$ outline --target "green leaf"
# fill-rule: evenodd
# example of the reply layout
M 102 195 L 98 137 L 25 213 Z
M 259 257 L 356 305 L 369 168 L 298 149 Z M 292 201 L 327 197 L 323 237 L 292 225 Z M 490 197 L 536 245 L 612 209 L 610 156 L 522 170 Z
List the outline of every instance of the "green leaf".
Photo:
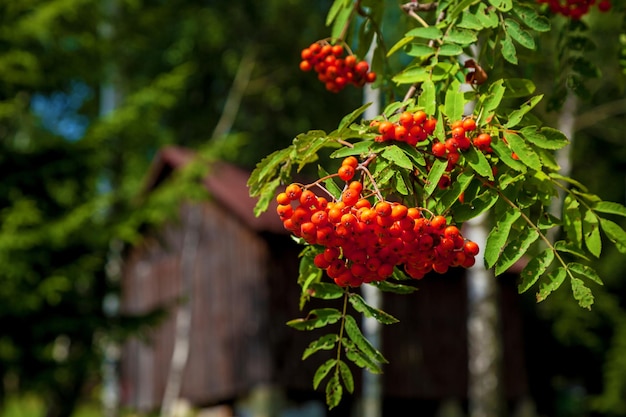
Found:
M 608 214 L 612 214 L 621 216 L 626 217 L 626 208 L 624 205 L 614 202 L 600 201 L 593 205 L 593 210 L 604 213 Z
M 560 267 L 551 272 L 546 276 L 546 280 L 540 284 L 539 292 L 536 295 L 536 299 L 538 303 L 544 300 L 553 292 L 560 287 L 564 280 L 567 274 L 566 268 Z
M 564 198 L 563 205 L 563 231 L 564 231 L 568 241 L 578 248 L 582 248 L 582 223 L 580 210 L 578 201 L 569 194 Z
M 331 369 L 335 367 L 337 360 L 335 359 L 329 359 L 318 367 L 314 375 L 313 380 L 313 385 L 314 389 L 317 389 L 322 380 L 327 376 Z
M 331 158 L 344 158 L 348 156 L 355 155 L 364 155 L 369 153 L 371 146 L 376 142 L 369 140 L 362 140 L 354 143 L 353 147 L 345 146 L 334 151 L 330 155 Z
M 587 191 L 587 188 L 583 184 L 576 180 L 572 178 L 562 175 L 558 173 L 549 173 L 549 175 L 552 179 L 564 181 L 576 187 L 581 190 L 586 191 Z
M 414 67 L 409 67 L 393 77 L 391 80 L 397 84 L 406 84 L 419 83 L 424 82 L 431 79 L 431 73 L 428 67 L 420 66 L 412 66 Z
M 491 208 L 498 200 L 498 196 L 495 192 L 486 191 L 473 200 L 454 208 L 454 217 L 457 222 L 464 222 L 476 217 Z
M 357 120 L 366 110 L 372 103 L 366 103 L 353 111 L 349 114 L 343 117 L 339 125 L 338 130 L 342 130 L 349 126 Z
M 543 146 L 537 145 L 547 149 L 559 149 L 569 144 L 569 141 L 565 134 L 557 129 L 549 127 L 543 126 L 540 130 L 543 135 L 546 139 L 547 143 L 552 144 Z
M 520 161 L 533 170 L 540 171 L 542 168 L 541 160 L 535 151 L 524 141 L 522 137 L 515 133 L 504 131 L 504 137 L 512 151 L 516 153 Z
M 517 57 L 516 50 L 511 37 L 508 33 L 505 33 L 505 36 L 500 40 L 501 50 L 502 55 L 505 60 L 512 64 L 517 65 L 518 61 Z
M 477 11 L 476 16 L 481 22 L 485 28 L 496 28 L 499 23 L 499 19 L 493 8 L 489 7 L 485 2 L 481 2 L 478 7 Z
M 535 284 L 538 279 L 543 275 L 554 259 L 554 251 L 550 248 L 546 248 L 536 256 L 532 257 L 522 271 L 520 276 L 522 280 L 518 286 L 518 291 L 520 294 L 526 291 Z
M 447 88 L 445 96 L 444 111 L 449 120 L 461 120 L 464 113 L 465 102 L 463 92 L 459 90 L 459 82 L 454 82 Z
M 459 14 L 463 13 L 463 16 L 468 15 L 474 17 L 468 12 L 468 8 L 474 4 L 478 3 L 481 0 L 462 0 L 455 5 L 449 12 L 449 16 L 450 21 L 454 21 Z
M 426 184 L 424 190 L 426 196 L 430 196 L 437 187 L 439 181 L 445 172 L 448 164 L 446 160 L 439 159 L 435 159 L 429 172 L 426 180 Z
M 342 10 L 351 6 L 351 0 L 335 0 L 331 6 L 327 15 L 325 25 L 330 26 L 337 17 Z
M 268 209 L 269 205 L 274 199 L 275 194 L 277 189 L 280 184 L 280 178 L 276 178 L 264 184 L 259 193 L 260 195 L 254 208 L 254 213 L 257 217 Z
M 371 284 L 380 290 L 386 292 L 394 293 L 399 294 L 410 294 L 418 290 L 413 286 L 401 284 L 394 283 L 387 280 L 384 281 L 380 281 L 372 282 Z
M 340 360 L 338 364 L 339 364 L 339 373 L 346 389 L 350 393 L 354 393 L 354 381 L 352 373 L 348 366 L 345 362 Z
M 413 36 L 406 36 L 402 38 L 395 44 L 390 48 L 387 54 L 387 57 L 389 57 L 402 48 L 411 42 L 414 38 Z
M 314 298 L 325 299 L 337 299 L 343 296 L 345 291 L 344 288 L 334 284 L 321 282 L 317 282 L 310 285 L 308 289 L 309 294 Z
M 504 27 L 507 34 L 508 34 L 516 41 L 525 48 L 533 50 L 536 48 L 535 42 L 533 36 L 521 27 L 517 21 L 509 18 L 507 18 L 504 23 Z
M 415 28 L 407 32 L 404 36 L 410 37 L 414 37 L 432 40 L 435 40 L 441 38 L 442 34 L 441 30 L 435 26 L 429 26 L 427 27 L 421 27 Z
M 359 295 L 354 293 L 349 293 L 349 301 L 355 310 L 361 313 L 367 317 L 373 318 L 382 324 L 390 324 L 397 323 L 399 320 L 387 313 L 382 310 L 373 307 L 367 304 L 363 298 Z
M 600 225 L 602 230 L 611 242 L 613 242 L 617 250 L 622 253 L 626 253 L 626 231 L 622 228 L 616 223 L 608 219 L 600 218 Z
M 396 171 L 394 176 L 394 180 L 395 186 L 394 188 L 399 194 L 404 195 L 409 195 L 409 189 L 401 172 L 400 171 Z
M 389 161 L 402 168 L 409 170 L 413 170 L 413 165 L 411 161 L 404 151 L 395 145 L 391 145 L 386 147 L 380 155 L 381 156 Z
M 498 260 L 507 242 L 510 231 L 513 224 L 521 215 L 521 211 L 517 210 L 506 210 L 496 222 L 495 226 L 488 235 L 485 247 L 485 252 L 484 256 L 486 265 L 489 268 L 493 267 Z
M 594 298 L 590 289 L 584 285 L 583 281 L 577 278 L 571 278 L 570 280 L 573 296 L 578 302 L 581 307 L 588 309 L 590 309 L 594 302 Z
M 439 201 L 440 205 L 441 212 L 447 211 L 454 203 L 458 201 L 460 196 L 465 190 L 469 185 L 474 177 L 474 173 L 468 170 L 461 172 L 454 180 L 451 187 L 442 195 Z
M 460 46 L 455 44 L 445 43 L 440 46 L 438 52 L 440 56 L 457 56 L 462 54 L 464 49 Z
M 354 342 L 346 338 L 340 339 L 345 349 L 345 353 L 346 357 L 356 365 L 362 368 L 367 369 L 370 373 L 377 374 L 381 374 L 382 370 L 380 364 L 375 361 L 370 357 L 357 348 Z
M 533 97 L 521 105 L 519 109 L 515 110 L 508 115 L 508 120 L 504 127 L 508 129 L 518 125 L 522 121 L 523 117 L 539 103 L 543 97 L 543 95 L 539 95 Z
M 526 165 L 519 160 L 513 159 L 511 150 L 508 145 L 504 143 L 504 141 L 498 138 L 498 139 L 492 141 L 491 146 L 495 154 L 499 157 L 501 161 L 509 167 L 519 172 L 525 173 L 527 170 Z
M 247 185 L 249 189 L 249 193 L 253 197 L 257 196 L 261 193 L 269 179 L 273 179 L 280 165 L 284 163 L 291 151 L 290 147 L 279 150 L 273 152 L 261 160 L 256 166 L 248 178 Z
M 354 317 L 349 315 L 345 317 L 345 329 L 346 333 L 350 339 L 355 344 L 357 348 L 373 361 L 381 363 L 388 363 L 380 351 L 375 348 L 371 344 L 363 335 Z
M 585 245 L 591 254 L 595 256 L 595 257 L 599 257 L 602 249 L 602 245 L 600 233 L 600 228 L 599 224 L 598 219 L 592 210 L 586 210 L 584 216 L 582 220 L 582 228 Z
M 432 115 L 435 113 L 437 104 L 436 99 L 436 91 L 435 86 L 432 80 L 427 80 L 422 83 L 421 88 L 421 93 L 418 98 L 418 106 L 422 107 L 428 115 Z
M 342 8 L 337 15 L 332 24 L 331 31 L 331 37 L 336 39 L 340 37 L 346 24 L 347 24 L 353 13 L 353 6 L 351 5 L 351 1 L 346 0 L 347 7 Z
M 339 376 L 336 372 L 329 380 L 326 386 L 326 391 L 325 389 L 326 397 L 326 403 L 329 409 L 336 407 L 340 403 L 343 393 L 343 389 L 340 383 Z
M 528 79 L 518 78 L 509 78 L 504 80 L 504 85 L 506 89 L 504 97 L 509 98 L 515 98 L 527 96 L 535 92 L 536 87 L 532 81 Z
M 332 350 L 335 346 L 338 340 L 337 335 L 333 334 L 327 334 L 314 341 L 313 340 L 303 352 L 302 360 L 306 359 L 313 354 L 321 350 Z
M 477 122 L 478 126 L 483 126 L 487 124 L 495 113 L 499 106 L 501 102 L 505 92 L 504 81 L 500 79 L 491 84 L 486 94 L 486 97 L 483 103 L 482 108 L 480 114 L 481 115 Z
M 565 241 L 561 240 L 554 243 L 554 248 L 559 252 L 565 252 L 574 255 L 579 258 L 589 261 L 590 259 L 585 255 L 587 254 L 581 250 L 583 249 L 570 241 Z
M 572 273 L 577 276 L 581 278 L 585 278 L 595 282 L 600 285 L 604 285 L 601 279 L 595 270 L 589 266 L 576 262 L 571 262 L 566 265 Z
M 434 48 L 429 46 L 425 44 L 419 44 L 415 43 L 410 45 L 410 48 L 406 51 L 407 55 L 414 57 L 424 58 L 434 54 L 435 52 Z
M 514 14 L 516 14 L 520 21 L 530 28 L 538 32 L 548 32 L 551 27 L 549 19 L 544 16 L 539 15 L 535 9 L 531 7 L 515 2 L 513 10 Z
M 287 325 L 298 330 L 310 330 L 323 327 L 329 324 L 337 323 L 341 318 L 341 313 L 339 310 L 332 308 L 321 308 L 319 309 L 315 309 L 310 311 L 306 318 L 293 319 L 287 322 Z
M 523 256 L 526 254 L 529 248 L 539 237 L 539 233 L 534 228 L 527 227 L 512 240 L 507 244 L 497 262 L 496 261 L 495 276 L 499 275 L 505 272 L 516 262 Z
M 556 135 L 551 134 L 548 136 L 544 135 L 541 129 L 538 129 L 537 126 L 526 126 L 519 131 L 520 135 L 522 135 L 526 141 L 533 144 L 538 147 L 543 149 L 554 150 L 560 149 L 566 146 L 569 142 L 565 136 L 559 137 Z
M 512 9 L 512 0 L 489 0 L 489 3 L 501 11 L 506 12 Z
M 481 31 L 485 27 L 480 20 L 473 14 L 467 9 L 465 9 L 462 14 L 461 19 L 457 25 L 457 27 L 462 28 Z
M 478 39 L 475 31 L 467 29 L 458 28 L 452 27 L 447 33 L 444 37 L 444 43 L 450 42 L 456 44 L 467 46 L 476 43 Z
M 468 150 L 463 152 L 463 154 L 466 160 L 475 172 L 481 176 L 493 181 L 493 173 L 491 165 L 485 156 L 482 152 L 478 151 L 472 146 Z

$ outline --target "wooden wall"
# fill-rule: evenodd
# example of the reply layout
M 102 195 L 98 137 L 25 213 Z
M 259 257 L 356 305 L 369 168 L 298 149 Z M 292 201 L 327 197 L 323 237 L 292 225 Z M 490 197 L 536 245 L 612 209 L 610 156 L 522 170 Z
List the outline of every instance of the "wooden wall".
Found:
M 198 404 L 212 403 L 235 396 L 258 383 L 269 381 L 271 376 L 269 350 L 266 340 L 267 324 L 267 288 L 265 284 L 267 254 L 267 247 L 262 238 L 242 225 L 226 211 L 214 204 L 203 204 L 200 208 L 202 215 L 200 239 L 194 267 L 190 300 L 193 312 L 190 352 L 182 386 L 182 396 Z M 127 268 L 123 279 L 122 306 L 124 314 L 143 314 L 160 305 L 181 301 L 181 254 L 186 225 L 185 220 L 191 206 L 182 206 L 182 227 L 172 224 L 165 228 L 159 241 L 153 238 L 134 251 L 127 261 Z M 157 407 L 163 394 L 173 348 L 176 307 L 166 321 L 151 333 L 147 343 L 135 339 L 128 343 L 123 353 L 122 380 L 124 403 L 145 410 Z

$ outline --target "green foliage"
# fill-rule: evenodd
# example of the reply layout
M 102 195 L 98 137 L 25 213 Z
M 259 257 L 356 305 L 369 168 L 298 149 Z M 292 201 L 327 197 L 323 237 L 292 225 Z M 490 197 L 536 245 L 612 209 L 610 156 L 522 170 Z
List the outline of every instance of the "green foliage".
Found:
M 250 194 L 259 198 L 256 214 L 265 211 L 278 186 L 290 182 L 293 171 L 300 172 L 308 163 L 320 163 L 320 150 L 331 147 L 331 160 L 353 155 L 359 159 L 364 183 L 371 184 L 374 201 L 387 198 L 443 215 L 458 225 L 487 212 L 491 214 L 492 227 L 483 250 L 485 266 L 500 276 L 527 254 L 533 254 L 522 270 L 518 289 L 521 294 L 537 287 L 536 301 L 544 301 L 567 282 L 577 305 L 590 310 L 594 302 L 594 291 L 604 284 L 594 265 L 610 245 L 624 254 L 626 231 L 607 215 L 623 217 L 626 209 L 621 204 L 602 200 L 576 179 L 562 174 L 557 154 L 571 144 L 566 134 L 542 121 L 536 112 L 540 105 L 546 105 L 533 80 L 513 75 L 524 57 L 538 53 L 539 39 L 555 32 L 560 33 L 557 59 L 568 66 L 562 86 L 585 98 L 585 83 L 599 73 L 585 54 L 593 45 L 587 37 L 588 26 L 577 20 L 555 29 L 536 3 L 496 0 L 485 2 L 462 0 L 427 4 L 411 3 L 401 7 L 411 19 L 392 46 L 378 19 L 385 3 L 365 4 L 343 0 L 335 0 L 325 20 L 335 38 L 346 39 L 351 30 L 358 33 L 368 26 L 375 28 L 376 38 L 357 38 L 357 48 L 362 49 L 364 40 L 374 39 L 373 65 L 386 70 L 375 86 L 386 92 L 382 114 L 363 120 L 364 106 L 346 116 L 332 133 L 313 129 L 296 137 L 290 146 L 266 156 L 256 167 L 249 180 Z M 343 311 L 314 309 L 308 316 L 288 323 L 302 331 L 339 323 L 337 336 L 326 335 L 307 349 L 306 357 L 315 352 L 332 349 L 332 344 L 343 344 L 346 357 L 356 365 L 378 374 L 385 357 L 369 345 L 346 309 L 346 298 L 358 312 L 390 325 L 396 320 L 372 309 L 346 287 Z M 492 136 L 488 150 L 473 145 L 459 151 L 458 162 L 435 156 L 431 145 L 449 140 L 455 123 L 467 118 L 475 119 L 478 131 Z M 399 140 L 388 140 L 377 127 L 383 122 L 399 123 L 400 113 L 424 111 L 437 122 L 432 134 L 411 145 Z M 304 247 L 299 282 L 303 288 L 301 307 L 317 292 L 310 286 L 324 283 L 325 276 L 313 264 L 313 258 L 321 249 L 302 240 Z M 335 407 L 342 395 L 340 349 L 335 358 L 323 363 L 315 377 L 315 388 L 328 376 L 326 389 L 328 406 Z M 334 175 L 317 166 L 322 178 L 304 188 L 325 182 L 333 200 L 339 200 L 342 187 L 333 182 Z M 406 289 L 401 273 L 394 278 L 375 285 L 382 290 Z M 553 99 L 563 99 L 566 95 L 557 81 L 557 93 L 547 101 L 547 109 L 558 108 Z M 336 299 L 339 292 L 324 286 L 319 291 L 321 298 Z M 564 195 L 561 213 L 551 213 L 551 201 Z M 402 55 L 403 65 L 395 70 L 391 60 Z M 440 186 L 445 179 L 450 185 Z M 357 12 L 363 19 L 354 19 Z

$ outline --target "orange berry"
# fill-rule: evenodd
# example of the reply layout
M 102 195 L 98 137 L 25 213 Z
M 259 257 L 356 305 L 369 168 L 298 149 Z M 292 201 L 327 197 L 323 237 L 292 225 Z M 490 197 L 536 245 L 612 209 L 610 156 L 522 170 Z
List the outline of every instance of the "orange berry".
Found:
M 395 128 L 394 124 L 388 121 L 382 121 L 378 126 L 379 133 L 381 133 L 385 138 L 391 137 L 391 136 L 394 132 Z
M 399 125 L 400 126 L 395 126 L 394 133 L 394 138 L 399 141 L 406 141 L 408 134 L 406 127 Z
M 307 208 L 314 207 L 317 205 L 317 197 L 312 191 L 307 189 L 308 190 L 303 190 L 300 196 L 299 200 L 301 205 Z
M 295 200 L 299 200 L 300 197 L 302 193 L 302 187 L 296 184 L 291 184 L 286 187 L 286 188 L 285 192 L 289 198 L 289 199 L 293 201 Z
M 358 165 L 358 160 L 356 157 L 352 156 L 347 156 L 349 157 L 344 158 L 341 165 L 347 165 L 352 167 L 356 169 Z
M 476 129 L 476 120 L 470 117 L 463 120 L 462 126 L 465 131 L 472 131 Z
M 410 129 L 413 125 L 414 121 L 412 113 L 405 111 L 405 112 L 401 113 L 399 117 L 399 123 L 407 129 Z
M 278 194 L 276 198 L 276 202 L 280 205 L 285 205 L 290 204 L 291 199 L 289 197 L 286 192 L 282 192 Z
M 363 188 L 363 186 L 361 182 L 359 181 L 353 181 L 348 184 L 348 188 L 351 189 L 360 194 Z
M 413 114 L 413 122 L 416 124 L 420 125 L 424 123 L 427 119 L 427 115 L 424 111 L 420 110 Z
M 447 221 L 445 217 L 441 215 L 437 215 L 430 219 L 430 226 L 435 230 L 439 231 L 443 231 L 447 223 Z
M 436 127 L 437 121 L 435 118 L 430 118 L 423 122 L 422 126 L 424 130 L 427 134 L 432 134 L 434 131 Z
M 355 174 L 355 168 L 349 165 L 341 165 L 339 169 L 338 170 L 338 177 L 344 181 L 349 181 L 353 178 Z
M 375 206 L 376 213 L 381 217 L 385 217 L 390 216 L 392 212 L 392 208 L 390 204 L 388 202 L 384 201 L 379 201 Z
M 304 72 L 308 72 L 312 70 L 313 68 L 312 64 L 308 61 L 301 61 L 299 65 L 300 70 Z
M 392 207 L 391 213 L 391 217 L 396 221 L 400 220 L 406 217 L 408 212 L 408 208 L 402 204 L 394 204 Z

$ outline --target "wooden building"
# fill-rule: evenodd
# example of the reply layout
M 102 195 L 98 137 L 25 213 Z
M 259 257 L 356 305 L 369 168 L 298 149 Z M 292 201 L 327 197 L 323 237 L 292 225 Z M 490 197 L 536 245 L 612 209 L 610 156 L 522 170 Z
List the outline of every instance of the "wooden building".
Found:
M 321 332 L 299 332 L 285 325 L 286 321 L 303 315 L 298 309 L 299 289 L 297 282 L 299 248 L 288 235 L 272 209 L 258 218 L 253 215 L 254 200 L 249 197 L 246 185 L 249 173 L 227 164 L 217 164 L 204 182 L 213 199 L 200 204 L 181 203 L 180 221 L 174 221 L 130 251 L 126 259 L 122 285 L 122 311 L 126 314 L 143 314 L 163 305 L 174 305 L 171 315 L 144 340 L 133 339 L 124 346 L 121 365 L 122 404 L 140 411 L 157 410 L 163 397 L 174 347 L 177 309 L 187 306 L 191 313 L 189 354 L 182 378 L 181 397 L 200 407 L 233 402 L 260 386 L 278 387 L 292 401 L 323 399 L 323 393 L 312 391 L 312 375 L 323 359 L 316 356 L 301 361 L 302 350 Z M 384 294 L 382 308 L 401 321 L 383 328 L 382 351 L 390 362 L 385 368 L 382 378 L 386 409 L 393 410 L 395 405 L 418 404 L 422 407 L 435 407 L 443 400 L 453 398 L 463 403 L 467 398 L 467 373 L 466 287 L 464 275 L 461 271 L 419 281 L 420 290 L 410 296 Z M 521 321 L 513 279 L 502 278 L 501 283 L 505 394 L 511 402 L 528 395 L 521 335 Z M 172 146 L 162 150 L 155 159 L 149 178 L 149 187 L 155 188 L 174 171 L 192 159 L 193 152 Z M 357 393 L 346 396 L 346 407 L 359 396 L 360 371 L 355 369 Z M 344 409 L 335 411 L 335 415 L 348 415 Z

